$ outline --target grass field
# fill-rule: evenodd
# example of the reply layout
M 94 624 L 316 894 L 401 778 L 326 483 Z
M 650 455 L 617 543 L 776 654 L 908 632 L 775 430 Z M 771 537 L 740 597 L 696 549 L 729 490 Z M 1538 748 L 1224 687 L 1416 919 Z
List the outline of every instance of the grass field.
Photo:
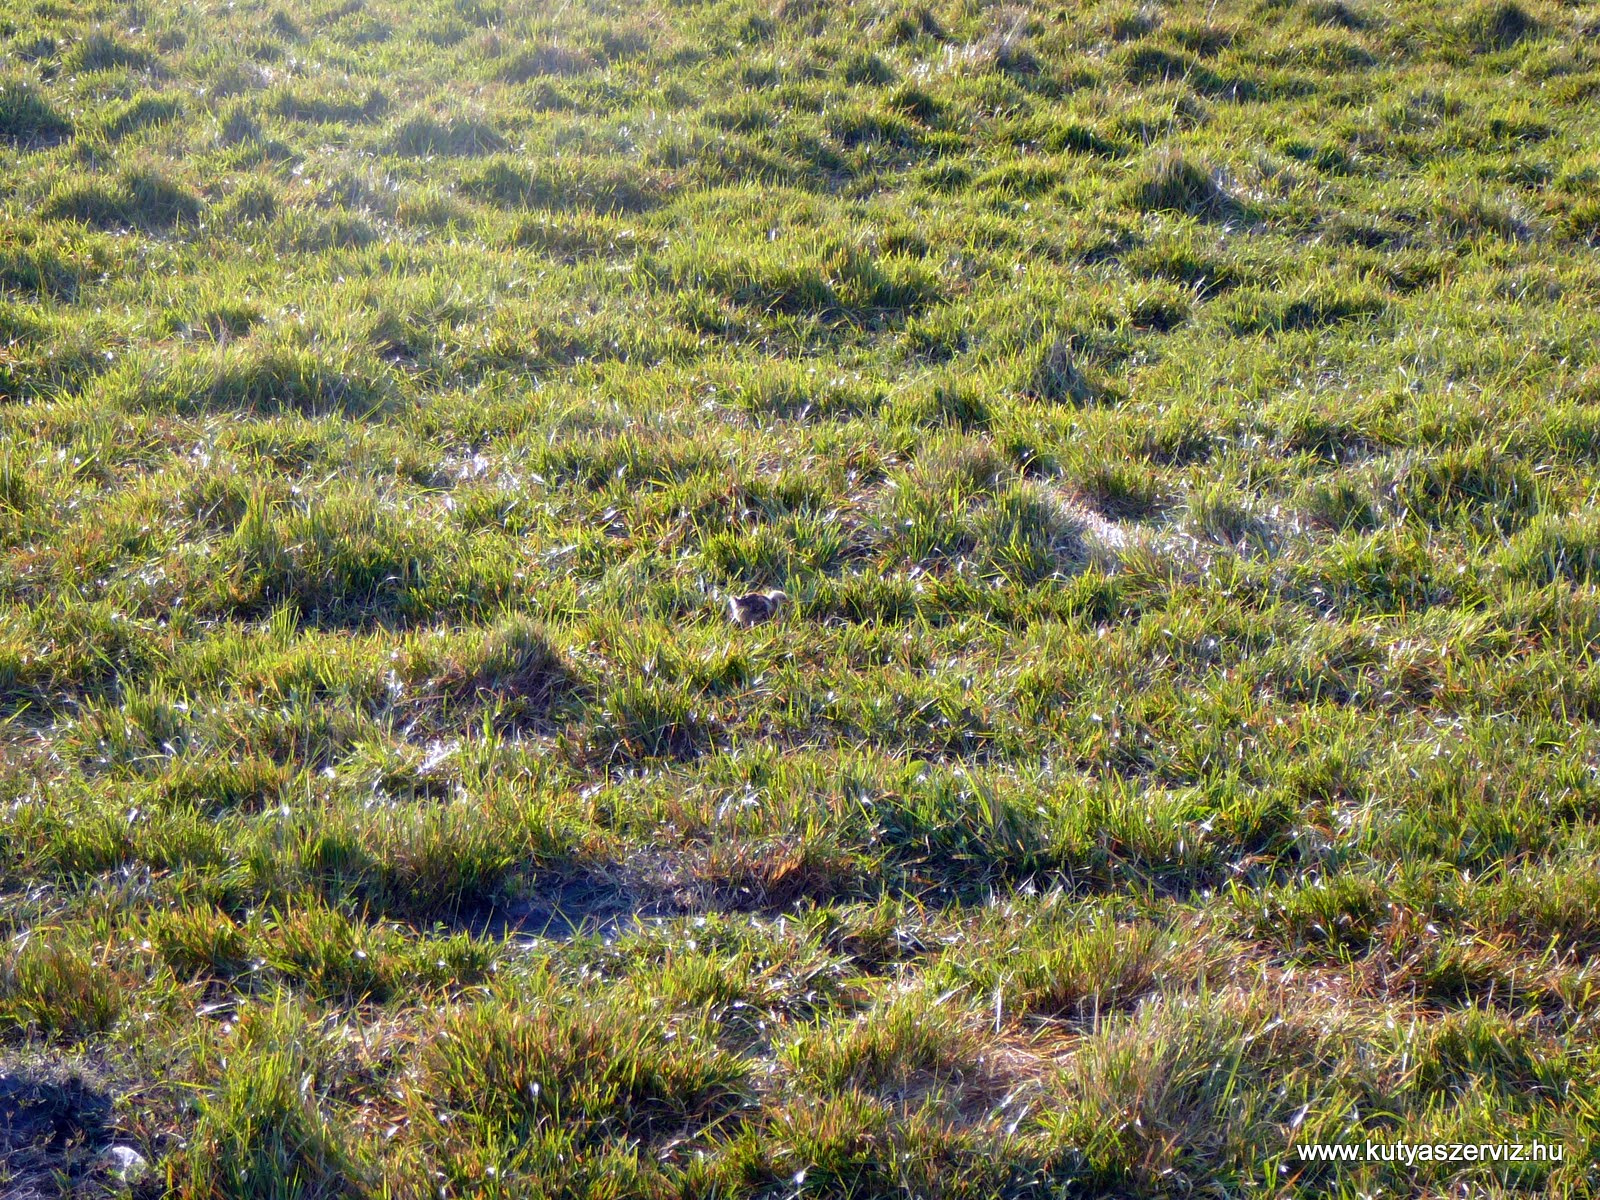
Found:
M 1009 5 L 962 0 L 561 0 L 14 0 L 0 23 L 0 1196 L 568 1197 L 1595 1196 L 1600 1178 L 1600 10 L 1539 0 L 1230 0 Z M 1552 1144 L 1561 1161 L 1315 1164 L 1301 1146 L 1361 1142 Z M 727 596 L 780 586 L 792 601 L 772 623 L 732 627 Z

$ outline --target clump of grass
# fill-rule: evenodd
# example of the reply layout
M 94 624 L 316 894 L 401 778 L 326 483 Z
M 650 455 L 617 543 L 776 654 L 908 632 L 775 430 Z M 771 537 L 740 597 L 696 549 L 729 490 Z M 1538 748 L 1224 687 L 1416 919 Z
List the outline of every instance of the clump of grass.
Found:
M 971 1030 L 963 1027 L 951 1008 L 930 991 L 897 998 L 870 1020 L 852 1020 L 800 1033 L 782 1054 L 790 1066 L 809 1082 L 829 1093 L 854 1089 L 904 1092 L 973 1069 L 978 1051 Z
M 356 92 L 308 95 L 289 88 L 275 89 L 262 108 L 267 111 L 291 120 L 312 122 L 318 124 L 357 124 L 380 116 L 388 110 L 388 98 L 382 90 L 373 87 L 364 94 Z
M 235 103 L 227 108 L 220 116 L 217 134 L 218 145 L 230 147 L 259 142 L 262 137 L 262 127 L 256 114 L 250 105 Z
M 1308 20 L 1318 24 L 1352 30 L 1364 30 L 1370 28 L 1374 23 L 1371 17 L 1358 6 L 1353 6 L 1341 0 L 1312 0 L 1302 8 Z
M 1514 532 L 1539 511 L 1542 496 L 1536 480 L 1524 467 L 1480 445 L 1466 449 L 1449 452 L 1408 469 L 1394 488 L 1394 502 L 1407 515 L 1435 527 L 1459 518 L 1502 534 Z
M 1012 4 L 990 10 L 988 17 L 989 28 L 980 39 L 968 48 L 968 58 L 981 67 L 1014 76 L 1029 77 L 1039 71 L 1039 62 L 1028 46 L 1032 16 L 1027 8 Z
M 195 907 L 190 909 L 156 914 L 147 925 L 152 941 L 167 964 L 183 977 L 205 976 L 226 980 L 252 968 L 253 960 L 252 947 L 246 932 L 227 914 L 210 907 Z
M 29 63 L 41 63 L 54 57 L 60 49 L 60 40 L 49 34 L 39 34 L 33 37 L 14 40 L 8 48 L 10 52 L 15 54 L 21 61 Z
M 508 83 L 523 84 L 545 77 L 573 77 L 585 74 L 594 69 L 596 64 L 592 56 L 581 50 L 555 43 L 551 43 L 521 51 L 495 66 L 495 76 Z
M 354 921 L 335 908 L 317 904 L 273 910 L 269 918 L 267 962 L 312 1000 L 342 1000 L 346 1002 L 382 1002 L 390 997 L 395 981 L 388 976 L 389 958 L 382 931 L 363 921 Z
M 1026 384 L 1029 395 L 1050 403 L 1080 405 L 1095 402 L 1102 394 L 1074 358 L 1074 339 L 1070 335 L 1052 339 L 1038 354 L 1036 364 L 1030 374 Z
M 212 603 L 241 615 L 265 612 L 287 602 L 324 620 L 373 613 L 402 604 L 425 570 L 430 556 L 394 517 L 360 492 L 327 498 L 314 509 L 295 513 L 273 508 L 265 496 L 254 496 L 234 532 L 229 565 Z
M 35 498 L 26 468 L 14 459 L 10 453 L 0 454 L 0 507 L 16 514 L 25 514 L 30 509 Z
M 948 380 L 941 380 L 919 390 L 894 406 L 890 411 L 895 419 L 930 428 L 950 428 L 969 431 L 987 429 L 993 422 L 994 408 L 987 398 L 972 387 Z
M 22 79 L 0 77 L 0 139 L 20 148 L 29 149 L 53 144 L 71 136 L 73 124 L 55 109 L 39 92 L 35 86 Z
M 1161 475 L 1147 464 L 1093 459 L 1071 473 L 1072 482 L 1076 490 L 1095 512 L 1116 521 L 1149 520 L 1162 511 L 1166 497 Z
M 492 707 L 497 722 L 516 724 L 545 715 L 554 703 L 572 694 L 578 685 L 573 668 L 534 621 L 526 617 L 509 619 L 496 627 L 481 640 L 469 656 L 450 664 L 435 685 L 457 704 Z
M 1238 268 L 1223 258 L 1179 242 L 1162 240 L 1131 249 L 1121 257 L 1124 268 L 1137 275 L 1181 284 L 1203 297 L 1232 288 L 1241 282 Z
M 83 285 L 107 273 L 111 266 L 111 259 L 101 239 L 52 233 L 38 228 L 18 227 L 0 231 L 0 288 L 32 296 L 46 296 L 71 301 Z
M 1149 925 L 1122 926 L 1111 920 L 1061 921 L 1043 905 L 1028 928 L 1001 954 L 972 956 L 965 947 L 951 948 L 937 972 L 937 987 L 963 986 L 992 1001 L 996 1020 L 1017 1022 L 1040 1018 L 1067 1021 L 1092 1030 L 1117 1013 L 1132 1012 L 1144 998 L 1160 989 L 1164 976 L 1180 977 L 1199 968 L 1171 933 Z M 980 946 L 989 940 L 982 923 L 972 931 Z
M 1221 318 L 1232 332 L 1240 334 L 1309 330 L 1370 317 L 1383 312 L 1387 305 L 1385 297 L 1373 288 L 1359 285 L 1325 285 L 1308 289 L 1300 295 L 1242 289 L 1228 297 Z
M 1203 57 L 1212 57 L 1237 42 L 1239 35 L 1233 27 L 1200 20 L 1188 20 L 1168 26 L 1165 32 L 1166 36 L 1186 50 Z
M 706 749 L 712 731 L 704 715 L 698 711 L 692 698 L 678 691 L 643 681 L 629 681 L 621 683 L 604 698 L 591 739 L 595 752 L 607 760 L 693 759 Z
M 503 812 L 454 804 L 430 807 L 400 806 L 366 815 L 341 809 L 324 814 L 316 828 L 305 828 L 291 858 L 272 869 L 283 871 L 291 885 L 314 881 L 331 901 L 352 904 L 400 919 L 428 921 L 462 919 L 492 907 L 519 871 L 570 852 L 557 830 L 544 824 L 541 811 Z
M 1202 537 L 1232 546 L 1249 546 L 1262 549 L 1269 548 L 1274 539 L 1271 525 L 1258 512 L 1249 497 L 1224 482 L 1218 481 L 1192 491 L 1187 500 L 1188 520 L 1193 530 Z
M 300 26 L 288 12 L 281 8 L 276 8 L 272 12 L 268 22 L 269 29 L 277 36 L 289 40 L 297 41 L 301 39 L 304 35 Z
M 411 1094 L 413 1116 L 448 1155 L 464 1153 L 468 1148 L 531 1140 L 540 1152 L 533 1162 L 554 1160 L 559 1152 L 636 1139 L 649 1143 L 670 1134 L 690 1132 L 732 1111 L 741 1101 L 749 1082 L 746 1065 L 716 1046 L 692 1023 L 669 1029 L 657 1013 L 634 1011 L 624 1020 L 570 996 L 552 995 L 546 1004 L 533 1009 L 497 997 L 447 1014 L 424 1056 L 421 1075 Z M 447 1126 L 438 1121 L 441 1109 L 453 1117 Z
M 96 30 L 72 45 L 63 56 L 63 67 L 70 72 L 91 72 L 123 69 L 139 71 L 149 69 L 155 63 L 149 53 L 140 48 L 130 45 L 105 30 Z
M 1070 1087 L 1080 1101 L 1050 1121 L 1063 1136 L 1081 1139 L 1083 1176 L 1102 1187 L 1144 1189 L 1176 1174 L 1239 1170 L 1249 1153 L 1244 1149 L 1329 1087 L 1329 1077 L 1313 1065 L 1337 1057 L 1329 1037 L 1285 1018 L 1254 1039 L 1246 1037 L 1239 1024 L 1260 1032 L 1270 1025 L 1257 1002 L 1170 1000 L 1144 1008 L 1132 1019 L 1108 1022 L 1069 1067 Z M 1230 1100 L 1240 1081 L 1275 1076 L 1280 1086 L 1270 1097 L 1249 1089 L 1250 1103 L 1238 1106 Z M 1096 1116 L 1105 1112 L 1123 1115 L 1115 1125 Z M 1281 1073 L 1291 1061 L 1297 1066 L 1287 1077 Z
M 1315 485 L 1307 501 L 1307 510 L 1312 520 L 1327 528 L 1337 531 L 1371 531 L 1379 522 L 1379 514 L 1370 490 L 1357 481 L 1349 478 L 1338 478 Z
M 18 1032 L 38 1032 L 74 1040 L 107 1031 L 119 1018 L 126 1007 L 129 979 L 124 973 L 95 958 L 89 949 L 76 942 L 40 934 L 15 943 L 0 962 L 0 1022 Z
M 166 800 L 212 812 L 242 811 L 260 812 L 279 806 L 289 786 L 293 772 L 281 765 L 263 757 L 250 757 L 228 762 L 179 763 L 162 778 L 160 790 Z
M 581 211 L 568 217 L 545 214 L 518 218 L 509 235 L 513 244 L 530 249 L 569 264 L 590 259 L 618 257 L 640 249 L 631 230 L 599 217 Z
M 136 168 L 122 173 L 112 182 L 89 180 L 58 185 L 39 207 L 40 214 L 48 220 L 75 220 L 97 229 L 131 228 L 152 231 L 163 231 L 197 221 L 201 212 L 201 201 L 195 194 L 157 170 L 149 168 Z
M 110 141 L 118 141 L 144 128 L 174 121 L 182 112 L 181 104 L 174 98 L 147 92 L 135 96 L 121 104 L 110 106 L 101 116 L 99 133 Z
M 790 1184 L 813 1196 L 882 1194 L 895 1190 L 900 1180 L 895 1169 L 897 1143 L 889 1105 L 857 1092 L 839 1096 L 793 1102 L 775 1111 L 759 1137 L 750 1137 L 744 1149 L 748 1163 L 744 1172 L 757 1183 L 772 1186 Z M 792 1185 L 794 1178 L 801 1177 L 799 1185 Z
M 400 122 L 388 136 L 386 146 L 390 152 L 405 156 L 472 156 L 492 153 L 505 149 L 507 145 L 505 137 L 489 123 L 479 118 L 464 116 L 439 117 L 427 112 L 413 114 Z
M 1155 45 L 1141 43 L 1123 48 L 1116 53 L 1116 60 L 1131 81 L 1139 83 L 1158 81 L 1174 82 L 1189 78 L 1199 66 L 1191 57 Z
M 351 356 L 341 361 L 295 345 L 236 342 L 208 352 L 182 355 L 169 362 L 135 361 L 111 375 L 103 385 L 108 393 L 133 406 L 192 414 L 214 411 L 299 414 L 310 417 L 331 415 L 369 416 L 382 408 L 388 395 L 384 377 L 373 364 Z
M 1435 205 L 1437 228 L 1446 238 L 1456 241 L 1474 241 L 1487 237 L 1519 241 L 1532 235 L 1529 224 L 1515 209 L 1502 202 L 1479 195 L 1460 197 L 1444 197 Z
M 1458 18 L 1458 30 L 1470 49 L 1477 53 L 1488 53 L 1510 49 L 1525 39 L 1535 36 L 1542 31 L 1541 23 L 1524 8 L 1512 0 L 1487 0 L 1471 7 Z
M 216 216 L 219 221 L 229 226 L 245 222 L 271 222 L 279 213 L 279 193 L 271 183 L 262 179 L 255 179 L 244 183 L 216 208 Z
M 1211 171 L 1179 152 L 1166 152 L 1158 155 L 1133 174 L 1124 186 L 1123 194 L 1127 203 L 1145 212 L 1174 212 L 1207 219 L 1219 219 L 1235 213 L 1238 206 L 1219 184 Z
M 909 316 L 938 304 L 943 299 L 937 278 L 924 265 L 913 260 L 894 257 L 875 258 L 859 246 L 831 242 L 814 255 L 801 252 L 793 246 L 736 256 L 692 256 L 678 252 L 661 265 L 666 279 L 688 284 L 691 280 L 742 307 L 784 316 L 859 323 Z
M 360 1176 L 329 1110 L 327 1073 L 331 1056 L 323 1035 L 294 1008 L 284 1005 L 248 1012 L 225 1039 L 211 1041 L 202 1049 L 201 1070 L 208 1082 L 199 1099 L 195 1128 L 181 1159 L 178 1194 L 197 1198 L 221 1194 L 337 1194 L 358 1185 Z
M 1153 4 L 1119 6 L 1110 13 L 1105 27 L 1112 40 L 1122 42 L 1145 36 L 1155 31 L 1161 23 L 1161 12 Z
M 1580 584 L 1590 584 L 1600 578 L 1600 525 L 1583 515 L 1567 517 L 1547 515 L 1536 518 L 1501 551 L 1499 557 L 1503 568 L 1511 578 L 1542 584 L 1564 580 Z
M 857 85 L 886 86 L 894 81 L 895 75 L 892 69 L 878 56 L 869 52 L 858 52 L 846 61 L 842 69 L 843 77 L 848 84 Z
M 670 194 L 663 181 L 619 163 L 609 169 L 591 162 L 569 164 L 558 160 L 529 169 L 508 159 L 496 158 L 462 179 L 460 188 L 470 196 L 503 206 L 557 210 L 589 210 L 600 213 L 641 212 L 660 206 Z
M 1167 333 L 1184 323 L 1190 316 L 1192 308 L 1189 296 L 1174 288 L 1157 286 L 1139 292 L 1130 297 L 1126 316 L 1129 323 L 1136 329 Z
M 1275 59 L 1286 66 L 1295 66 L 1330 72 L 1357 70 L 1373 66 L 1377 61 L 1371 52 L 1357 41 L 1347 35 L 1330 31 L 1317 36 L 1299 39 L 1286 47 Z

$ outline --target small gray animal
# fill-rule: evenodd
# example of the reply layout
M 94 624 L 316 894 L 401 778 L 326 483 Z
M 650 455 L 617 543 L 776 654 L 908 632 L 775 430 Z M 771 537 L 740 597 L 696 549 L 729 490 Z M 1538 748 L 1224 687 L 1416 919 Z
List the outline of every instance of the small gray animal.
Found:
M 772 619 L 788 601 L 787 595 L 781 590 L 771 590 L 763 592 L 752 592 L 728 598 L 728 619 L 737 626 L 746 629 Z

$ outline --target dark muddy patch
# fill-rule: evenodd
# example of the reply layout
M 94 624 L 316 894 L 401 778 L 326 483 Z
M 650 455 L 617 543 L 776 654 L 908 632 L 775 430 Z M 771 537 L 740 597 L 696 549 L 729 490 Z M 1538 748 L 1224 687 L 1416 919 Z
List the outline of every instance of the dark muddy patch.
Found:
M 775 915 L 812 902 L 824 902 L 847 895 L 858 898 L 870 892 L 859 879 L 841 879 L 838 872 L 779 846 L 757 855 L 655 852 L 635 854 L 627 863 L 612 863 L 572 873 L 534 878 L 523 895 L 457 915 L 451 926 L 475 936 L 527 944 L 597 938 L 608 943 L 671 919 L 735 913 Z
M 475 936 L 529 943 L 543 940 L 564 942 L 592 936 L 609 942 L 636 929 L 647 916 L 659 915 L 630 888 L 598 875 L 581 875 L 575 878 L 544 882 L 528 897 L 500 903 L 465 917 L 459 923 Z
M 646 917 L 634 907 L 637 901 L 627 893 L 582 879 L 565 884 L 557 889 L 508 906 L 493 915 L 500 927 L 494 934 L 518 940 L 540 940 L 569 941 L 584 937 L 596 937 L 609 942 L 636 929 Z
M 94 1185 L 107 1170 L 102 1153 L 111 1143 L 112 1102 L 108 1094 L 76 1072 L 10 1064 L 0 1058 L 0 1194 L 8 1200 L 38 1200 L 65 1195 L 93 1194 L 104 1189 Z

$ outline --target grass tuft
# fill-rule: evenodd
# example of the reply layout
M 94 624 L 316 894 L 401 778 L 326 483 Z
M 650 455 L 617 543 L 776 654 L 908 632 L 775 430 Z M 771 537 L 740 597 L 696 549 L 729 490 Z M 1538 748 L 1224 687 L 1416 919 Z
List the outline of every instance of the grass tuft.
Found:
M 451 663 L 436 685 L 456 703 L 485 706 L 493 710 L 496 722 L 516 724 L 542 717 L 559 701 L 572 697 L 580 686 L 575 671 L 535 622 L 525 617 L 506 620 L 489 632 L 466 659 Z
M 72 45 L 62 57 L 62 64 L 69 72 L 93 72 L 119 70 L 143 71 L 152 67 L 155 62 L 148 52 L 123 40 L 104 30 L 95 30 Z
M 71 122 L 53 107 L 32 84 L 18 78 L 0 78 L 0 139 L 22 149 L 31 149 L 56 143 L 70 136 L 73 128 Z
M 437 117 L 428 113 L 417 113 L 401 121 L 389 135 L 387 146 L 394 153 L 406 156 L 475 156 L 503 150 L 507 144 L 505 137 L 483 120 L 466 116 Z
M 708 1041 L 706 1028 L 692 1021 L 672 1029 L 656 1014 L 634 1011 L 624 1021 L 569 996 L 555 995 L 533 1012 L 496 997 L 448 1014 L 431 1042 L 419 1078 L 410 1090 L 412 1117 L 439 1148 L 446 1163 L 464 1163 L 479 1147 L 494 1152 L 521 1143 L 528 1148 L 508 1165 L 534 1175 L 555 1169 L 564 1157 L 597 1145 L 658 1144 L 669 1137 L 685 1138 L 739 1106 L 749 1084 L 745 1065 Z
M 1206 219 L 1221 219 L 1236 211 L 1237 205 L 1216 180 L 1212 172 L 1179 152 L 1162 153 L 1134 173 L 1125 186 L 1125 195 L 1128 203 L 1145 212 L 1173 212 Z
M 1478 54 L 1510 49 L 1520 42 L 1541 32 L 1542 24 L 1524 8 L 1512 0 L 1487 0 L 1469 8 L 1459 19 L 1459 27 L 1470 48 Z
M 322 1196 L 346 1194 L 359 1183 L 329 1112 L 326 1097 L 329 1050 L 323 1035 L 292 1007 L 280 1006 L 249 1013 L 224 1038 L 210 1040 L 200 1056 L 209 1084 L 200 1096 L 194 1134 L 182 1157 L 178 1194 L 188 1196 L 284 1194 Z
M 198 220 L 202 203 L 193 193 L 156 170 L 134 169 L 122 173 L 112 183 L 90 180 L 63 184 L 54 189 L 39 208 L 40 215 L 49 220 L 76 220 L 97 230 L 129 228 L 150 231 L 162 231 Z

